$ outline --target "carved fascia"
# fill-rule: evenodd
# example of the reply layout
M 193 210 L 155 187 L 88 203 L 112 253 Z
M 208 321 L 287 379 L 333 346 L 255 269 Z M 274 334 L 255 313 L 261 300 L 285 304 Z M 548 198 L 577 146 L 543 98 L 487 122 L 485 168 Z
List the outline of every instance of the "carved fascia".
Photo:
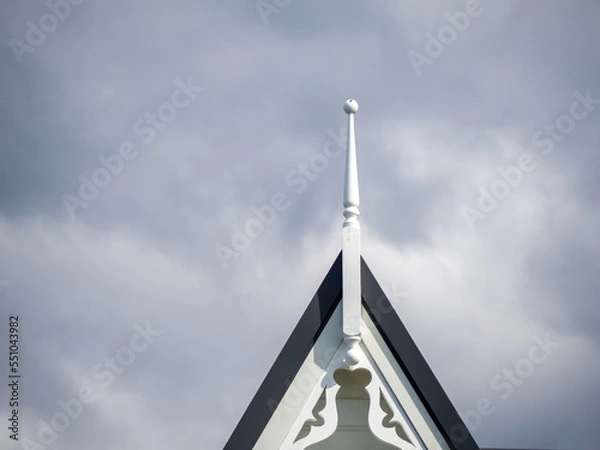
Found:
M 348 357 L 348 347 L 342 342 L 320 382 L 310 395 L 297 420 L 279 450 L 303 450 L 330 437 L 337 429 L 339 415 L 337 409 L 336 395 L 341 387 L 335 380 L 335 373 L 339 370 L 347 370 L 354 371 L 360 369 L 368 371 L 372 379 L 366 387 L 369 399 L 368 426 L 373 435 L 383 442 L 392 445 L 401 450 L 425 450 L 424 446 L 411 425 L 404 411 L 399 408 L 390 393 L 389 389 L 380 372 L 375 366 L 373 361 L 362 345 L 352 348 L 360 360 L 355 364 L 349 364 Z M 317 402 L 324 392 L 325 398 L 325 406 L 318 414 L 324 423 L 319 426 L 313 426 L 305 437 L 296 440 L 303 426 L 307 421 L 314 420 L 313 411 Z M 388 423 L 393 426 L 387 427 L 383 425 L 385 418 L 389 415 L 381 407 L 382 398 L 392 411 L 392 417 Z M 395 429 L 395 425 L 400 425 L 409 440 L 401 439 Z

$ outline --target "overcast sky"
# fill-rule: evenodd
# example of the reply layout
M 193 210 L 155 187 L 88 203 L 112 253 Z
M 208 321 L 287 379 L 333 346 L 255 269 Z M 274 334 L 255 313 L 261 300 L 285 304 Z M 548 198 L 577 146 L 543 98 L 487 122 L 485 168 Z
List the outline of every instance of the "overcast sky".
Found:
M 343 156 L 340 151 L 347 120 L 341 106 L 349 96 L 359 100 L 356 128 L 362 203 L 363 255 L 480 446 L 596 449 L 600 438 L 600 327 L 599 155 L 600 121 L 600 6 L 594 1 L 438 1 L 394 0 L 327 2 L 302 0 L 144 1 L 48 3 L 40 1 L 4 2 L 1 7 L 0 209 L 0 333 L 3 358 L 7 359 L 9 315 L 19 315 L 20 378 L 19 444 L 9 439 L 8 362 L 2 362 L 1 447 L 67 450 L 222 448 L 341 248 Z M 474 413 L 482 399 L 488 399 L 490 415 Z

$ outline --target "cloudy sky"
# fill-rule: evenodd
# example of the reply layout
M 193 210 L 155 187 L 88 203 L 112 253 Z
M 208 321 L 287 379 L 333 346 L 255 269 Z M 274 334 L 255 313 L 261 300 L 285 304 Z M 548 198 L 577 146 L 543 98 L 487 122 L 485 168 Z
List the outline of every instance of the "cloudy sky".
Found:
M 393 0 L 330 2 L 291 0 L 158 1 L 152 0 L 45 2 L 3 2 L 1 15 L 0 202 L 0 301 L 3 358 L 7 359 L 9 315 L 19 316 L 19 443 L 9 439 L 9 362 L 2 363 L 1 447 L 68 450 L 196 448 L 221 449 L 341 248 L 344 100 L 354 96 L 361 105 L 356 117 L 364 256 L 480 446 L 593 449 L 600 439 L 600 310 L 598 303 L 600 260 L 599 143 L 600 105 L 599 5 L 591 1 L 439 1 Z M 484 417 L 475 412 L 482 399 L 488 399 L 494 412 Z

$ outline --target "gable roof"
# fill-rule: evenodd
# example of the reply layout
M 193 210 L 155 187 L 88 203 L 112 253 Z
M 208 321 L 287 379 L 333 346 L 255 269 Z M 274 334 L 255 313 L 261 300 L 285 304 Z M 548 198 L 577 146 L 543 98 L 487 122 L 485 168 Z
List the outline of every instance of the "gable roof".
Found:
M 278 357 L 225 446 L 223 450 L 240 450 L 253 448 L 273 414 L 273 401 L 280 402 L 289 387 L 287 380 L 293 379 L 313 347 L 331 316 L 342 299 L 342 259 L 340 253 L 304 313 Z M 440 431 L 446 443 L 451 449 L 462 450 L 480 450 L 416 345 L 367 265 L 361 256 L 362 303 L 422 403 Z

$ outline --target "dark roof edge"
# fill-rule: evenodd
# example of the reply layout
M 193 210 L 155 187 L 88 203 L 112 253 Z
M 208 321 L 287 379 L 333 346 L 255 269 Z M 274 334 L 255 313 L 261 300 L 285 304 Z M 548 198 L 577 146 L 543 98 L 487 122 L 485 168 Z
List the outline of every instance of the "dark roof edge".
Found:
M 363 299 L 367 310 L 377 328 L 407 376 L 413 387 L 443 435 L 450 447 L 459 450 L 480 450 L 478 446 L 438 381 L 377 281 L 365 261 L 361 258 L 361 278 Z
M 291 382 L 308 355 L 342 296 L 342 261 L 340 252 L 307 308 L 242 417 L 225 446 L 223 450 L 240 450 L 253 448 L 287 389 L 286 381 Z
M 342 262 L 340 253 L 316 293 L 239 422 L 225 446 L 223 450 L 241 450 L 253 448 L 285 393 L 289 384 L 293 379 L 315 343 L 342 296 Z M 404 371 L 420 399 L 452 449 L 461 450 L 480 450 L 428 365 L 364 260 L 361 258 L 362 297 L 365 307 L 396 360 Z

